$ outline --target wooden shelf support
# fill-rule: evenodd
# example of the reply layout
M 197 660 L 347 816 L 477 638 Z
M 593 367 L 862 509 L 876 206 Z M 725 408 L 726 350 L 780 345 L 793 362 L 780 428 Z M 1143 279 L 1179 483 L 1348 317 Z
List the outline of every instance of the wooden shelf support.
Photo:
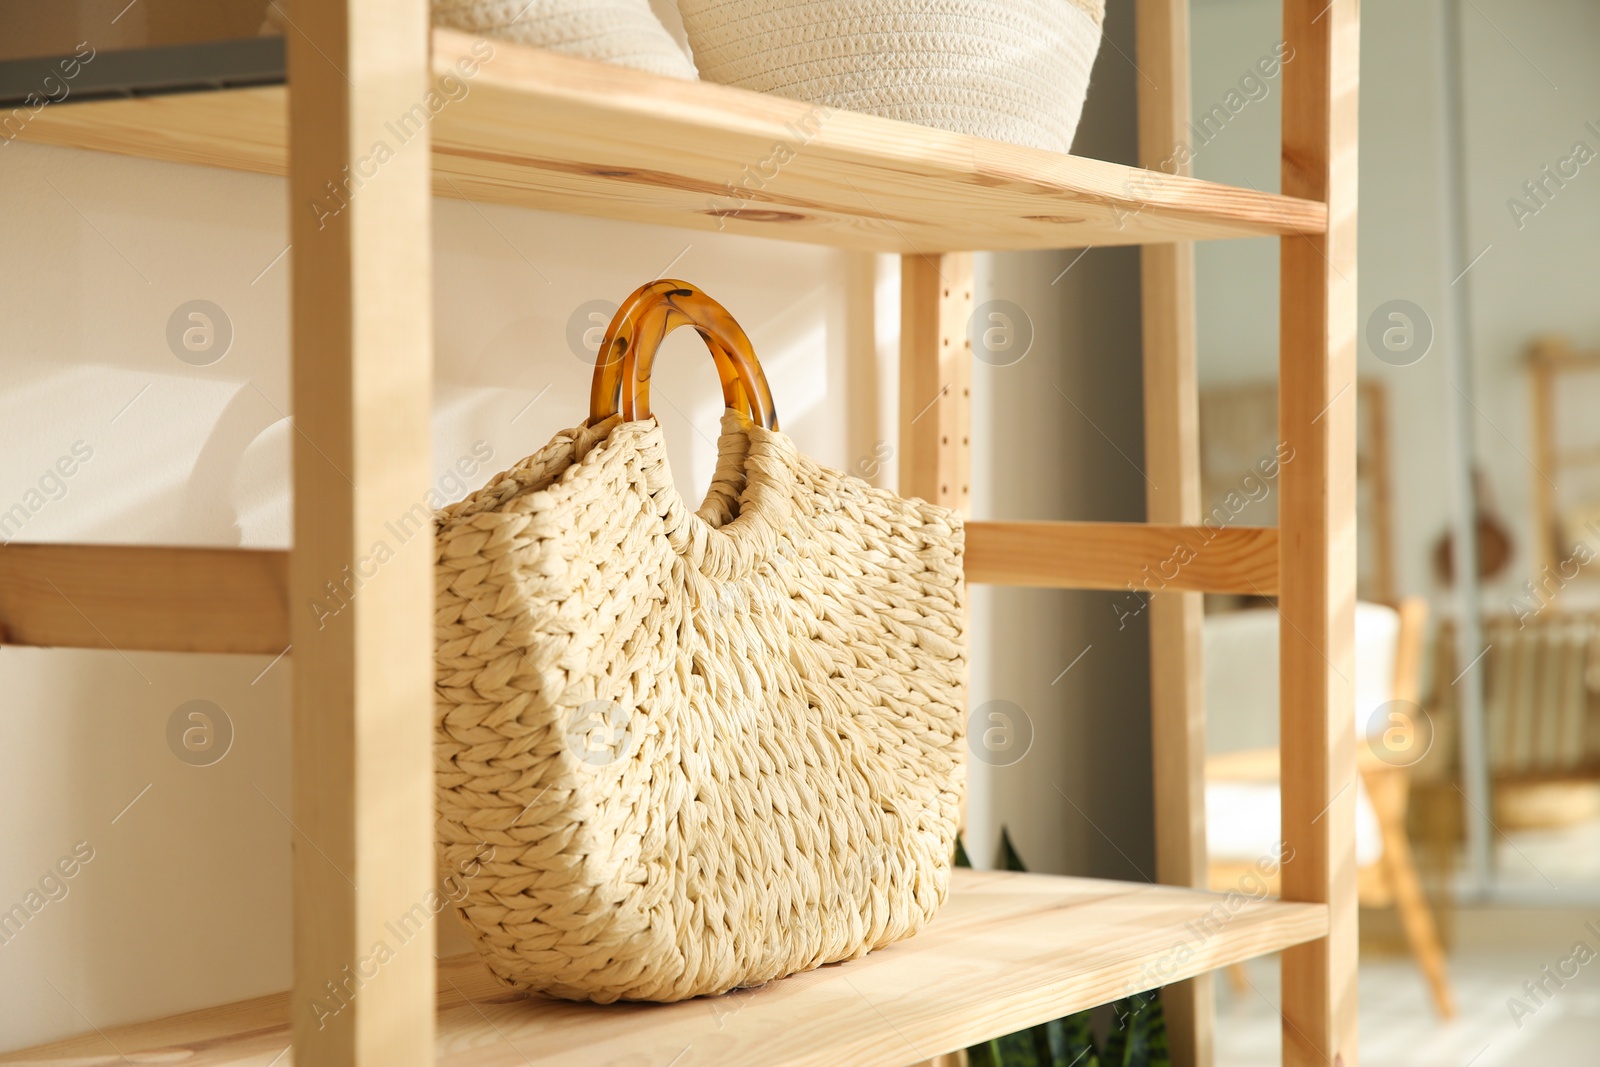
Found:
M 0 548 L 0 622 L 11 645 L 279 655 L 290 644 L 289 553 L 281 551 L 148 546 L 16 544 Z M 1278 531 L 1273 528 L 1077 522 L 1000 522 L 968 520 L 965 566 L 969 583 L 1129 591 L 1129 612 L 1138 613 L 1149 593 L 1178 590 L 1275 595 L 1278 589 Z M 922 478 L 935 496 L 945 486 L 966 486 L 966 452 L 941 445 L 947 424 L 960 425 L 968 406 L 941 400 L 911 426 L 912 448 L 901 453 L 902 477 Z M 342 565 L 326 574 L 314 597 L 299 596 L 295 612 L 317 632 L 363 598 L 366 584 L 355 565 L 377 574 L 371 543 L 346 573 Z
M 1153 772 L 1157 878 L 1165 884 L 1203 888 L 1207 877 L 1204 762 L 1205 732 L 1202 650 L 1203 593 L 1163 591 L 1151 595 L 1149 622 Z M 1193 244 L 1181 242 L 1141 247 L 1141 295 L 1147 520 L 1153 523 L 1197 525 L 1201 509 Z M 1190 67 L 1189 0 L 1138 0 L 1135 10 L 1136 61 L 1144 77 L 1137 79 L 1139 163 L 1147 169 L 1189 176 Z M 1174 1067 L 1210 1067 L 1213 1060 L 1214 995 L 1210 975 L 1166 987 L 1162 992 Z
M 1357 1067 L 1357 888 L 1354 858 L 1355 770 L 1354 702 L 1356 250 L 1358 0 L 1285 0 L 1283 34 L 1295 58 L 1283 66 L 1282 185 L 1284 193 L 1323 201 L 1328 205 L 1329 232 L 1280 239 L 1280 320 L 1279 429 L 1294 455 L 1280 473 L 1281 614 L 1280 691 L 1283 838 L 1283 898 L 1329 905 L 1330 936 L 1283 954 L 1283 1067 Z
M 27 646 L 110 649 L 123 652 L 148 651 L 279 654 L 289 646 L 289 625 L 286 612 L 287 554 L 281 551 L 89 544 L 71 545 L 14 543 L 0 548 L 0 643 Z
M 1129 614 L 1140 615 L 1147 599 L 1181 591 L 1275 596 L 1279 588 L 1279 531 L 1271 527 L 1219 527 L 1152 523 L 968 521 L 964 563 L 968 583 L 1124 591 L 1130 595 Z
M 386 125 L 423 99 L 429 87 L 427 5 L 421 0 L 338 0 L 296 5 L 287 56 L 291 82 L 289 214 L 292 246 L 292 327 L 294 534 L 289 580 L 293 644 L 294 983 L 288 1010 L 297 1067 L 423 1067 L 434 1062 L 433 926 L 402 946 L 388 926 L 406 915 L 434 889 L 432 530 L 401 543 L 387 527 L 422 499 L 431 481 L 431 398 L 430 155 L 426 125 L 400 146 Z M 333 594 L 353 571 L 352 595 L 334 612 Z
M 973 310 L 973 256 L 968 252 L 934 256 L 908 255 L 901 257 L 901 317 L 899 489 L 903 495 L 915 496 L 965 512 L 970 507 L 970 414 L 971 354 L 969 326 Z

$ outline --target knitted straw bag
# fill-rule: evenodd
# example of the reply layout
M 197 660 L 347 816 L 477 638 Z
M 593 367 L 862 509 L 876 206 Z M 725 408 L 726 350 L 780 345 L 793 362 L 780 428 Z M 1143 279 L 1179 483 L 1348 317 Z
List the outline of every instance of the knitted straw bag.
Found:
M 506 984 L 572 999 L 672 1001 L 754 984 L 866 953 L 917 932 L 945 899 L 964 777 L 965 636 L 961 520 L 946 508 L 896 496 L 809 460 L 778 430 L 767 385 L 743 333 L 722 308 L 679 280 L 641 287 L 610 323 L 596 368 L 590 418 L 437 517 L 437 829 L 441 863 L 453 871 L 475 867 L 459 906 L 488 968 Z M 727 404 L 716 471 L 704 505 L 692 513 L 672 485 L 660 426 L 648 414 L 650 363 L 663 333 L 680 324 L 693 325 L 713 351 Z
M 1105 0 L 677 0 L 702 78 L 829 107 L 858 111 L 986 138 L 1063 152 L 1070 151 L 1101 36 Z
M 685 79 L 695 79 L 696 68 L 651 9 L 649 0 L 430 0 L 433 24 L 518 42 L 568 54 Z

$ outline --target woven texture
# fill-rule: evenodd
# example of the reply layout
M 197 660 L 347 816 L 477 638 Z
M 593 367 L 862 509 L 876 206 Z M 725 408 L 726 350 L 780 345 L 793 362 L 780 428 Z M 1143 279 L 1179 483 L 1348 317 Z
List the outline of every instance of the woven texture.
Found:
M 1075 135 L 1100 37 L 1104 0 L 678 0 L 684 24 L 703 79 L 841 109 L 858 111 L 991 139 L 1067 152 Z
M 559 52 L 685 79 L 696 78 L 694 65 L 650 9 L 649 0 L 431 0 L 433 24 L 549 49 Z
M 441 864 L 460 871 L 482 857 L 461 909 L 488 967 L 505 983 L 566 998 L 672 1000 L 727 991 L 866 953 L 918 931 L 945 899 L 964 777 L 965 639 L 961 520 L 946 509 L 878 490 L 800 455 L 786 436 L 727 413 L 712 487 L 699 512 L 690 512 L 673 487 L 660 428 L 653 419 L 570 430 L 466 500 L 440 513 L 437 526 L 437 824 Z

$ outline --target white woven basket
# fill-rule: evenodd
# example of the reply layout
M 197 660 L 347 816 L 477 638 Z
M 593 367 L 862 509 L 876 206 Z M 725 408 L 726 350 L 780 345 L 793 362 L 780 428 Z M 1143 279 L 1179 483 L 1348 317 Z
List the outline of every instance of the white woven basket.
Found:
M 432 20 L 434 24 L 687 80 L 696 78 L 695 66 L 653 13 L 647 0 L 432 0 Z
M 804 101 L 883 116 L 961 133 L 1064 152 L 1070 150 L 1100 39 L 1105 0 L 679 0 L 680 12 L 703 79 Z

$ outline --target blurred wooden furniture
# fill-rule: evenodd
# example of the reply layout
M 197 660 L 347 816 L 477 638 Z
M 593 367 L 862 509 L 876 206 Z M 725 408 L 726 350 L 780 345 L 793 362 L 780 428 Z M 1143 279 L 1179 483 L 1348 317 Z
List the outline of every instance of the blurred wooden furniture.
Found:
M 1492 785 L 1494 823 L 1503 830 L 1560 828 L 1594 820 L 1599 802 L 1595 788 L 1600 784 L 1600 612 L 1563 610 L 1555 604 L 1543 611 L 1533 604 L 1516 614 L 1487 614 L 1482 621 L 1485 650 L 1473 669 L 1483 672 L 1486 748 Z M 1425 778 L 1415 783 L 1438 793 L 1437 802 L 1429 801 L 1427 839 L 1443 853 L 1454 849 L 1462 831 L 1456 813 L 1460 765 L 1446 736 Z M 1455 730 L 1456 710 L 1451 680 L 1463 671 L 1453 647 L 1453 622 L 1444 620 L 1434 645 L 1434 708 L 1441 731 Z
M 1489 770 L 1496 783 L 1529 782 L 1600 778 L 1600 613 L 1552 610 L 1521 616 L 1496 615 L 1485 618 L 1484 637 L 1488 647 L 1483 662 Z
M 1432 911 L 1423 892 L 1406 826 L 1411 766 L 1424 755 L 1433 738 L 1419 718 L 1420 677 L 1428 606 L 1423 598 L 1407 598 L 1397 605 L 1392 657 L 1360 654 L 1367 644 L 1358 636 L 1357 686 L 1358 698 L 1358 734 L 1365 734 L 1357 751 L 1360 780 L 1357 833 L 1358 892 L 1362 906 L 1397 908 L 1409 947 L 1429 985 L 1436 1011 L 1445 1019 L 1455 1015 L 1454 996 Z M 1260 880 L 1276 893 L 1278 881 L 1277 871 L 1265 871 L 1260 856 L 1273 846 L 1277 831 L 1265 818 L 1250 828 L 1262 843 L 1255 848 L 1235 848 L 1210 860 L 1210 882 L 1214 891 L 1235 892 Z M 1259 798 L 1276 789 L 1280 771 L 1277 748 L 1257 748 L 1216 755 L 1207 760 L 1208 801 L 1228 783 L 1253 783 Z M 1361 679 L 1363 660 L 1377 670 L 1392 669 L 1392 684 L 1374 689 L 1371 679 Z M 1230 804 L 1229 812 L 1234 818 L 1250 819 L 1249 803 Z M 1377 711 L 1391 701 L 1411 704 L 1416 714 L 1401 707 L 1380 716 Z M 1242 965 L 1228 969 L 1236 987 L 1244 981 Z M 1234 841 L 1253 835 L 1230 831 Z M 1289 866 L 1297 859 L 1284 857 Z
M 1277 499 L 1260 470 L 1261 462 L 1276 455 L 1280 439 L 1276 433 L 1277 382 L 1268 380 L 1207 387 L 1199 392 L 1199 451 L 1201 499 L 1213 510 L 1202 518 L 1215 522 L 1239 521 L 1268 526 L 1277 521 Z M 1357 596 L 1366 601 L 1389 603 L 1395 599 L 1391 453 L 1387 385 L 1378 379 L 1364 378 L 1357 381 L 1356 471 L 1358 563 Z
M 1585 528 L 1589 522 L 1600 528 L 1600 437 L 1593 433 L 1592 403 L 1573 403 L 1586 395 L 1591 401 L 1600 394 L 1600 350 L 1579 351 L 1564 337 L 1549 336 L 1536 339 L 1529 349 L 1528 363 L 1532 379 L 1532 410 L 1535 438 L 1535 464 L 1542 477 L 1529 479 L 1535 493 L 1537 590 L 1552 601 L 1568 582 L 1582 575 L 1582 567 L 1575 565 L 1573 549 L 1578 540 L 1587 542 L 1592 555 L 1600 555 L 1600 529 Z M 1570 499 L 1560 500 L 1556 486 L 1565 488 Z M 1570 500 L 1575 485 L 1585 498 Z M 1572 436 L 1588 436 L 1588 441 L 1574 442 Z
M 1596 787 L 1600 782 L 1600 612 L 1562 610 L 1557 604 L 1544 609 L 1526 599 L 1518 613 L 1489 615 L 1483 619 L 1485 651 L 1475 669 L 1484 672 L 1486 752 L 1493 785 L 1494 822 L 1503 829 L 1551 829 L 1594 820 L 1596 808 Z M 1437 701 L 1448 726 L 1453 720 L 1453 691 L 1447 683 L 1460 672 L 1448 637 L 1453 628 L 1447 621 L 1441 628 L 1433 675 L 1442 680 Z M 1443 845 L 1459 831 L 1453 820 L 1441 821 L 1432 835 Z M 1440 767 L 1441 784 L 1448 785 L 1460 771 L 1452 761 Z M 1453 788 L 1447 788 L 1447 801 L 1457 801 Z

